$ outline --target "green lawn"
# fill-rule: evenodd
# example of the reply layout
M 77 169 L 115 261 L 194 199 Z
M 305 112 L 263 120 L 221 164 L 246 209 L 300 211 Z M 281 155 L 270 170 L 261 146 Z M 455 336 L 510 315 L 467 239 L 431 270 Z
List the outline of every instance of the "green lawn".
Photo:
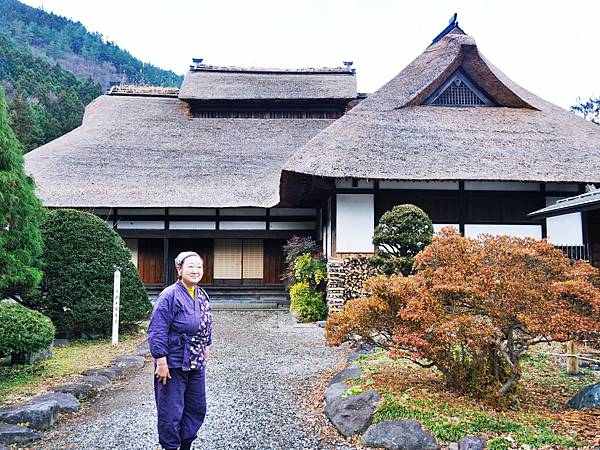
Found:
M 21 401 L 45 391 L 50 387 L 63 383 L 71 376 L 76 375 L 89 368 L 103 367 L 109 364 L 112 358 L 117 355 L 129 353 L 147 337 L 144 333 L 120 336 L 120 343 L 116 346 L 112 346 L 110 339 L 71 341 L 69 347 L 53 348 L 53 356 L 49 359 L 42 361 L 38 361 L 30 365 L 21 365 L 9 366 L 9 359 L 0 360 L 0 405 Z

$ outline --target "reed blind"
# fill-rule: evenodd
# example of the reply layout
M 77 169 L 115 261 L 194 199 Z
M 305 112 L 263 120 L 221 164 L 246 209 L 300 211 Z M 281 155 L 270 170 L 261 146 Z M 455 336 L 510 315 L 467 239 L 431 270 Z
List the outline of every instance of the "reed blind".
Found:
M 241 279 L 242 261 L 242 240 L 238 239 L 215 239 L 214 246 L 214 273 L 213 277 L 216 279 Z
M 257 239 L 243 240 L 243 279 L 262 279 L 263 277 L 264 256 L 263 245 L 263 240 Z

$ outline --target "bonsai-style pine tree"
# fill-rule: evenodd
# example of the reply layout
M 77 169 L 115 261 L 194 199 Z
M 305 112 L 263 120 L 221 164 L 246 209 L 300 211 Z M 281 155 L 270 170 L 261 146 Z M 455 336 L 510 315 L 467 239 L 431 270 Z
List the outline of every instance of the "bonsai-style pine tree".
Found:
M 3 88 L 0 88 L 0 299 L 18 294 L 27 296 L 41 281 L 41 265 L 42 241 L 39 225 L 43 219 L 44 210 L 40 201 L 35 197 L 33 180 L 25 174 L 23 164 L 22 149 L 9 125 Z
M 373 242 L 376 248 L 376 255 L 370 259 L 371 263 L 376 266 L 381 273 L 389 275 L 396 273 L 407 275 L 411 273 L 415 256 L 431 243 L 433 232 L 432 221 L 422 209 L 410 204 L 396 206 L 382 215 L 378 224 L 374 231 Z

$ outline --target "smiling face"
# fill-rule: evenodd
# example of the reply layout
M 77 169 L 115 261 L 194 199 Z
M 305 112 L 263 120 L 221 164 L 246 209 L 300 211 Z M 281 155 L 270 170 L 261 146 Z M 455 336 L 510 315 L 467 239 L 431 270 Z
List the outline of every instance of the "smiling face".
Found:
M 198 256 L 190 256 L 184 259 L 182 265 L 177 267 L 179 277 L 183 283 L 187 287 L 191 287 L 199 283 L 203 275 L 203 263 L 202 259 Z

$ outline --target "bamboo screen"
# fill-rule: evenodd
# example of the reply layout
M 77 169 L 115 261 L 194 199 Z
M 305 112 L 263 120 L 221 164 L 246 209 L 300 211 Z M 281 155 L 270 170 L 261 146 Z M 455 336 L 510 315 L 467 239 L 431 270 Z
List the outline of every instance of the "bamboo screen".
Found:
M 264 262 L 263 257 L 264 254 L 263 249 L 263 241 L 258 239 L 243 240 L 243 278 L 248 279 L 263 279 L 263 266 Z
M 239 239 L 215 239 L 214 246 L 214 273 L 213 277 L 216 279 L 241 279 L 242 259 L 242 241 Z

